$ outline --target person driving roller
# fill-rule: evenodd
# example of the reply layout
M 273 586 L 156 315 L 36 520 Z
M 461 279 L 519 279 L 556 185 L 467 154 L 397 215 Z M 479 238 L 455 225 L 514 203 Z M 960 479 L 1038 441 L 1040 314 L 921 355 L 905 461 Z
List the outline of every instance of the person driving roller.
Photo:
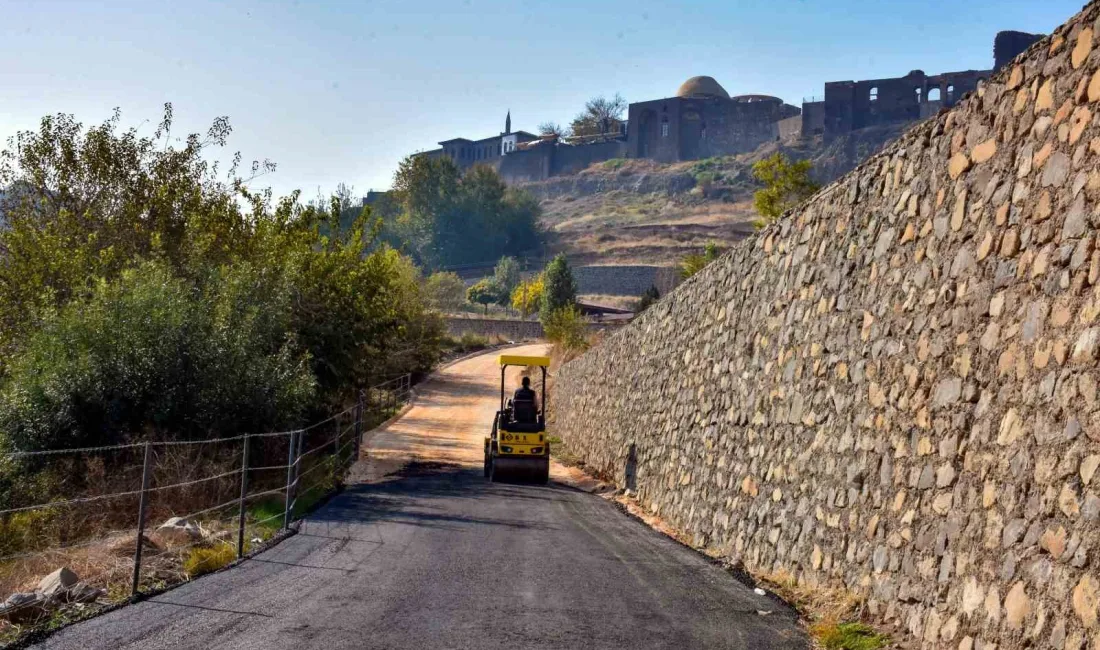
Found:
M 530 388 L 530 377 L 523 377 L 520 388 L 515 391 L 513 401 L 514 416 L 517 421 L 522 422 L 534 422 L 537 418 L 537 411 L 538 413 L 535 391 Z

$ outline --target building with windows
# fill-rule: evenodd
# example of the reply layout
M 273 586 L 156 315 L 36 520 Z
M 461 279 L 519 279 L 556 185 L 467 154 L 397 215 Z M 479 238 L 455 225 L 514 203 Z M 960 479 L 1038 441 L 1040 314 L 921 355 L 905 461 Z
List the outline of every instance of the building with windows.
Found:
M 995 70 L 1008 63 L 1043 36 L 1018 32 L 999 32 L 995 38 L 994 49 L 995 68 L 991 70 L 971 70 L 928 75 L 921 70 L 913 70 L 903 77 L 857 81 L 826 82 L 823 101 L 803 102 L 801 133 L 804 136 L 823 135 L 828 138 L 867 127 L 920 120 L 935 115 L 940 109 L 951 107 L 967 93 L 976 90 L 979 83 L 990 77 Z
M 684 82 L 673 97 L 630 104 L 628 110 L 627 156 L 634 158 L 647 158 L 665 162 L 692 160 L 713 156 L 741 153 L 755 150 L 760 144 L 779 138 L 779 121 L 800 115 L 800 109 L 772 96 L 754 94 L 731 97 L 713 77 L 697 75 Z
M 449 157 L 463 171 L 477 164 L 483 164 L 498 168 L 502 157 L 518 148 L 520 144 L 539 139 L 537 135 L 524 131 L 512 131 L 510 111 L 506 114 L 505 131 L 496 136 L 474 140 L 463 138 L 456 138 L 440 142 L 440 148 L 419 154 L 432 157 Z

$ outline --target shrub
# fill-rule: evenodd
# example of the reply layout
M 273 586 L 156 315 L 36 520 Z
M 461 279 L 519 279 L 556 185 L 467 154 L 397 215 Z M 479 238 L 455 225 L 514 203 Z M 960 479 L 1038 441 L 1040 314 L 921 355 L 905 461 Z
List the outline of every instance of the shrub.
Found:
M 306 354 L 296 347 L 288 316 L 290 294 L 277 284 L 261 282 L 244 269 L 217 274 L 221 281 L 209 284 L 205 294 L 188 281 L 175 277 L 164 264 L 152 262 L 122 273 L 115 282 L 101 282 L 88 299 L 75 301 L 48 317 L 9 364 L 9 375 L 0 389 L 0 428 L 19 449 L 52 449 L 118 442 L 136 434 L 206 437 L 219 430 L 269 430 L 299 421 L 316 393 Z
M 721 250 L 713 243 L 707 243 L 703 254 L 693 253 L 688 255 L 681 261 L 680 266 L 681 277 L 685 279 L 689 278 L 717 259 L 721 255 Z
M 430 275 L 424 282 L 424 296 L 429 305 L 440 311 L 455 311 L 461 308 L 466 300 L 466 285 L 458 275 L 452 272 L 437 272 Z
M 194 578 L 218 570 L 232 563 L 236 558 L 236 550 L 233 544 L 221 542 L 212 547 L 199 547 L 191 549 L 183 560 L 182 567 L 188 578 Z
M 777 153 L 754 164 L 752 170 L 754 178 L 765 187 L 754 194 L 754 205 L 761 218 L 760 222 L 765 224 L 776 219 L 789 209 L 797 205 L 817 192 L 820 186 L 811 180 L 810 173 L 813 164 L 808 160 L 791 161 L 781 153 Z
M 545 335 L 548 340 L 566 350 L 584 350 L 588 348 L 587 335 L 587 326 L 579 310 L 574 306 L 568 306 L 549 312 L 542 321 Z

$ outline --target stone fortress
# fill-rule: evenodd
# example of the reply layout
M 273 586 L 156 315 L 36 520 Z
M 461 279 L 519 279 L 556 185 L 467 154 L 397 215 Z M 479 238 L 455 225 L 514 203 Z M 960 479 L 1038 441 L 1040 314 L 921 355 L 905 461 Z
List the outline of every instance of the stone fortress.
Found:
M 749 152 L 769 141 L 819 136 L 829 139 L 870 126 L 909 122 L 934 116 L 941 109 L 950 107 L 1042 36 L 1017 32 L 1000 32 L 994 42 L 995 70 L 974 70 L 928 75 L 918 69 L 900 78 L 825 83 L 824 100 L 804 102 L 801 109 L 772 96 L 755 94 L 731 96 L 713 77 L 699 76 L 686 80 L 672 97 L 630 103 L 626 124 L 599 137 L 575 143 L 512 129 L 510 111 L 501 134 L 474 140 L 461 137 L 440 142 L 440 148 L 417 155 L 450 158 L 463 170 L 479 164 L 494 167 L 508 183 L 537 181 L 582 170 L 593 163 L 616 158 L 649 159 L 666 163 Z

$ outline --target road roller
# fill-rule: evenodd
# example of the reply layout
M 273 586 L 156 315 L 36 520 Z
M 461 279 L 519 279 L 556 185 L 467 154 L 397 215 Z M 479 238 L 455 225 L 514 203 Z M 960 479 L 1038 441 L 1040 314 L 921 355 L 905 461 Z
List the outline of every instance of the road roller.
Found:
M 484 439 L 484 474 L 491 482 L 506 481 L 547 483 L 549 478 L 550 446 L 545 432 L 546 376 L 550 361 L 549 357 L 512 355 L 505 354 L 499 357 L 501 373 L 500 406 L 494 417 L 490 435 Z M 506 398 L 506 371 L 512 366 L 529 368 L 538 367 L 541 372 L 541 399 L 537 400 L 518 397 Z

